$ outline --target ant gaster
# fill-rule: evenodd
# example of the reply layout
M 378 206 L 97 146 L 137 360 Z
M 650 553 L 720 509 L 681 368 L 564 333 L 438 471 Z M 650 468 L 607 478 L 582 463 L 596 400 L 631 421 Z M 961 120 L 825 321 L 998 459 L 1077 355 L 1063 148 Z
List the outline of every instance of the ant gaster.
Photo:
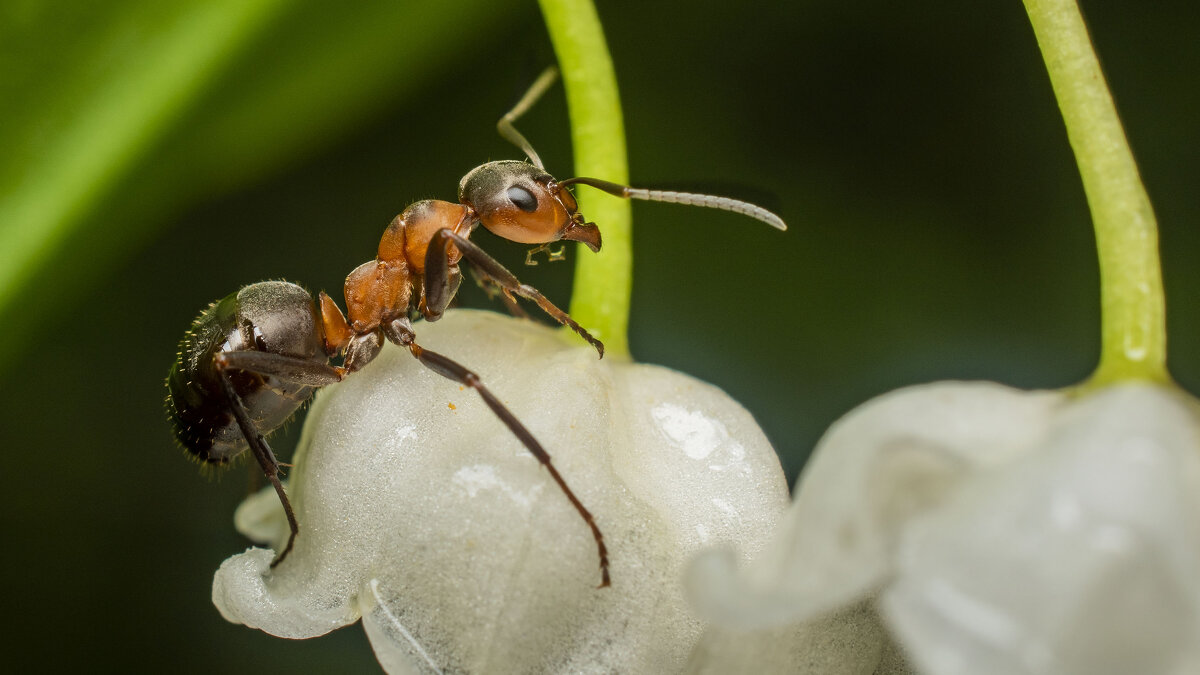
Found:
M 610 583 L 606 546 L 599 526 L 552 463 L 549 454 L 531 433 L 482 382 L 478 375 L 451 359 L 418 345 L 409 314 L 418 312 L 431 322 L 441 317 L 461 282 L 460 261 L 469 260 L 484 280 L 499 287 L 511 307 L 515 307 L 514 295 L 535 301 L 544 312 L 574 330 L 603 356 L 603 345 L 534 288 L 525 284 L 468 239 L 477 224 L 514 242 L 544 245 L 564 239 L 582 242 L 595 252 L 602 246 L 598 226 L 586 222 L 567 186 L 578 182 L 621 197 L 708 206 L 743 213 L 784 230 L 783 220 L 763 208 L 733 199 L 687 193 L 642 190 L 586 177 L 557 181 L 545 171 L 538 155 L 512 124 L 552 84 L 558 72 L 549 68 L 497 126 L 502 135 L 522 149 L 532 162 L 496 161 L 477 167 L 461 180 L 458 203 L 430 200 L 413 203 L 390 223 L 380 241 L 376 259 L 354 268 L 345 281 L 346 315 L 323 290 L 316 305 L 307 291 L 292 282 L 270 281 L 251 284 L 215 303 L 200 314 L 183 340 L 167 379 L 169 415 L 177 440 L 200 461 L 224 466 L 249 449 L 281 501 L 290 529 L 289 541 L 270 566 L 279 565 L 291 552 L 300 528 L 279 476 L 279 463 L 266 440 L 321 387 L 334 383 L 365 367 L 379 354 L 386 339 L 404 348 L 431 370 L 475 391 L 502 422 L 542 464 L 590 528 L 598 548 L 602 588 Z M 329 362 L 338 356 L 344 357 L 340 367 Z

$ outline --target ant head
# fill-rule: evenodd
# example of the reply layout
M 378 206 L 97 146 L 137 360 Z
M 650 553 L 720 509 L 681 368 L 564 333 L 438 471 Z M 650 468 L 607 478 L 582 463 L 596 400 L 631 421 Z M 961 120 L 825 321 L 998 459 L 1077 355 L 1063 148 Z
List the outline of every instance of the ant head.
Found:
M 543 244 L 563 239 L 580 241 L 594 251 L 600 250 L 601 238 L 599 230 L 594 223 L 586 223 L 571 192 L 542 169 L 522 161 L 492 161 L 475 168 L 462 179 L 459 190 L 459 200 L 474 210 L 481 224 L 494 234 L 518 243 Z

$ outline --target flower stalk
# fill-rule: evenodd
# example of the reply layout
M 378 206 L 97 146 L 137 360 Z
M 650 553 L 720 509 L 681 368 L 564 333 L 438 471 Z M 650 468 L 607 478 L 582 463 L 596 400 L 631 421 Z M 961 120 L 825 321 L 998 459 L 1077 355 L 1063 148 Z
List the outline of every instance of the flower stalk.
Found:
M 1099 366 L 1085 386 L 1094 387 L 1126 380 L 1170 381 L 1166 368 L 1165 305 L 1160 266 L 1156 221 L 1084 23 L 1075 0 L 1024 0 L 1065 124 L 1091 210 L 1097 242 L 1101 281 L 1102 349 Z
M 590 0 L 539 0 L 557 57 L 567 96 L 575 161 L 575 175 L 594 177 L 624 184 L 628 184 L 628 169 L 622 113 L 613 65 L 596 10 Z M 630 361 L 627 335 L 632 284 L 631 208 L 629 202 L 585 188 L 577 194 L 581 212 L 602 227 L 603 247 L 598 254 L 582 253 L 577 260 L 570 314 L 606 344 L 606 357 Z

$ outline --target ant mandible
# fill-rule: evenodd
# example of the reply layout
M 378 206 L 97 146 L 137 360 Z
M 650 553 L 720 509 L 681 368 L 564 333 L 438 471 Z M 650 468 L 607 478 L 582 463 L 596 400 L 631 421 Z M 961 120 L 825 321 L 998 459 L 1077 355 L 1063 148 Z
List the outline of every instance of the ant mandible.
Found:
M 582 176 L 558 182 L 546 172 L 538 155 L 512 124 L 546 91 L 558 74 L 550 67 L 497 125 L 501 135 L 522 149 L 531 161 L 494 161 L 472 169 L 459 184 L 459 204 L 430 199 L 412 204 L 391 222 L 383 234 L 375 260 L 356 267 L 345 280 L 346 316 L 325 292 L 319 292 L 318 303 L 299 285 L 283 281 L 266 281 L 249 285 L 204 309 L 180 343 L 179 352 L 167 378 L 167 408 L 176 438 L 198 461 L 225 466 L 249 449 L 282 503 L 290 529 L 289 541 L 270 566 L 278 566 L 292 550 L 300 528 L 279 476 L 279 464 L 265 437 L 286 422 L 319 388 L 340 381 L 369 364 L 380 352 L 386 340 L 401 346 L 434 372 L 473 390 L 546 469 L 591 530 L 598 549 L 602 588 L 610 584 L 607 551 L 599 526 L 552 463 L 548 452 L 504 404 L 484 386 L 479 376 L 452 359 L 419 346 L 410 317 L 417 312 L 430 322 L 441 317 L 461 282 L 460 262 L 467 259 L 487 282 L 498 286 L 512 308 L 514 295 L 530 299 L 555 320 L 572 328 L 603 356 L 603 344 L 531 286 L 526 285 L 467 238 L 478 224 L 512 242 L 546 245 L 564 239 L 582 242 L 595 252 L 602 247 L 597 225 L 586 222 L 567 186 L 578 182 L 620 197 L 706 206 L 743 213 L 784 230 L 783 220 L 763 208 L 734 199 L 689 193 L 643 190 Z M 340 367 L 329 362 L 343 356 Z

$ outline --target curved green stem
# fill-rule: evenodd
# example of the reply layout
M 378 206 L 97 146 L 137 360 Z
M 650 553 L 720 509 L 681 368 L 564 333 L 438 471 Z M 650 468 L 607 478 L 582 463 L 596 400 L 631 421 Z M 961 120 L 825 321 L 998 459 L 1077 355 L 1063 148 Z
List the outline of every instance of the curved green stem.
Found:
M 539 0 L 558 60 L 566 91 L 571 124 L 576 175 L 594 177 L 624 184 L 629 182 L 622 114 L 613 66 L 595 8 L 590 0 Z M 570 314 L 604 342 L 608 358 L 630 359 L 627 336 L 632 280 L 631 214 L 629 202 L 584 188 L 578 191 L 579 210 L 601 227 L 603 239 L 602 251 L 593 255 L 583 249 L 578 256 Z
M 1093 218 L 1101 271 L 1102 349 L 1100 363 L 1088 384 L 1097 385 L 1128 379 L 1167 381 L 1165 307 L 1158 250 L 1156 221 L 1086 29 L 1075 0 L 1024 0 L 1067 128 L 1068 136 L 1076 157 Z

